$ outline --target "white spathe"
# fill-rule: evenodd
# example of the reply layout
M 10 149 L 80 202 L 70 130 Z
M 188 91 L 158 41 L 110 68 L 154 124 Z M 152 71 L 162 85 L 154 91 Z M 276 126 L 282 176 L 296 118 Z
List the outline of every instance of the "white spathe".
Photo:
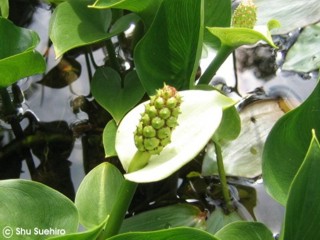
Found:
M 220 123 L 222 116 L 223 109 L 234 104 L 233 100 L 219 93 L 218 91 L 186 90 L 178 93 L 182 96 L 181 113 L 178 118 L 179 125 L 174 129 L 171 138 L 172 142 L 164 148 L 164 150 L 158 155 L 153 155 L 150 159 L 148 164 L 143 168 L 137 171 L 125 174 L 124 176 L 127 180 L 140 183 L 153 182 L 164 179 L 175 172 L 194 158 L 205 146 L 213 135 Z M 119 158 L 125 170 L 127 171 L 130 163 L 137 150 L 134 141 L 134 132 L 141 116 L 144 111 L 147 101 L 137 106 L 127 114 L 121 122 L 118 128 L 116 138 L 116 150 Z

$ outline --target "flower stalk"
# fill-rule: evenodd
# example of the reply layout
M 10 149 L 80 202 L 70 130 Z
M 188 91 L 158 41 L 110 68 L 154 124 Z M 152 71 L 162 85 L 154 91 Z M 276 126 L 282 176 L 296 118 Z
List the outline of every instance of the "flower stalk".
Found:
M 220 179 L 222 190 L 223 197 L 226 205 L 226 209 L 229 214 L 235 210 L 231 200 L 231 198 L 225 172 L 224 167 L 222 153 L 221 147 L 218 142 L 214 142 L 215 150 L 217 159 L 218 171 Z

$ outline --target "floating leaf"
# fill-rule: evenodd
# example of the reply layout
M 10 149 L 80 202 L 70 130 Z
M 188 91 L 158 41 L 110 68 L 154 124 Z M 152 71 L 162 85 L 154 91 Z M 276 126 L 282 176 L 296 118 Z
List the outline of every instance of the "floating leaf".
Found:
M 115 142 L 117 127 L 116 122 L 113 120 L 112 120 L 108 122 L 104 129 L 103 134 L 103 144 L 105 153 L 105 157 L 109 157 L 116 156 L 117 154 L 115 148 Z
M 203 231 L 193 228 L 182 227 L 180 228 L 174 228 L 163 230 L 148 232 L 135 232 L 120 234 L 116 236 L 107 239 L 110 240 L 129 240 L 127 239 L 134 240 L 171 240 L 171 239 L 178 240 L 194 239 L 201 240 L 218 240 L 218 239 L 211 235 Z
M 140 101 L 144 94 L 144 90 L 140 83 L 139 79 L 135 71 L 132 71 L 126 75 L 122 85 L 122 81 L 118 72 L 109 67 L 98 68 L 95 73 L 91 85 L 91 90 L 93 95 L 98 103 L 108 111 L 112 116 L 116 122 L 118 124 L 125 114 Z
M 320 68 L 320 50 L 318 46 L 320 39 L 320 23 L 314 25 L 306 27 L 299 36 L 297 40 L 294 44 L 289 50 L 286 56 L 285 61 L 282 67 L 284 71 L 285 70 L 303 72 L 309 72 Z
M 115 24 L 116 27 L 113 27 L 111 32 L 109 32 L 112 16 L 111 10 L 100 10 L 88 8 L 88 4 L 92 2 L 91 0 L 69 0 L 58 5 L 55 10 L 50 20 L 50 38 L 54 45 L 56 56 L 57 58 L 70 49 L 95 43 L 108 39 L 124 31 L 129 28 L 131 24 L 138 20 L 138 16 L 134 14 L 129 14 L 120 18 Z
M 40 183 L 32 181 L 19 179 L 15 179 L 13 180 L 4 180 L 0 181 L 0 196 L 1 200 L 0 205 L 0 228 L 2 234 L 9 234 L 5 238 L 17 240 L 21 239 L 21 229 L 28 230 L 30 234 L 24 234 L 23 239 L 29 240 L 43 239 L 45 234 L 41 234 L 40 230 L 47 229 L 57 230 L 45 235 L 61 235 L 76 232 L 78 227 L 78 215 L 77 210 L 72 202 L 68 198 L 56 191 Z M 6 233 L 4 229 L 7 229 Z
M 271 20 L 268 22 L 268 26 L 257 26 L 253 29 L 245 28 L 230 27 L 226 28 L 216 27 L 207 27 L 208 30 L 214 35 L 219 38 L 222 44 L 231 47 L 236 48 L 242 45 L 251 45 L 256 43 L 260 41 L 264 41 L 271 46 L 276 48 L 271 37 L 270 30 L 280 26 L 279 22 L 275 20 Z
M 69 85 L 73 82 L 78 79 L 81 73 L 81 65 L 79 62 L 72 58 L 66 57 L 64 56 L 60 61 L 57 66 L 53 68 L 45 75 L 43 79 L 36 83 L 38 83 L 48 87 L 59 89 L 65 87 Z
M 107 163 L 102 163 L 89 172 L 85 177 L 81 183 L 78 190 L 76 195 L 75 204 L 79 212 L 80 220 L 81 224 L 88 229 L 97 227 L 103 222 L 105 222 L 109 215 L 110 215 L 114 205 L 118 198 L 118 194 L 123 183 L 124 179 L 122 175 L 116 167 L 111 164 Z
M 205 220 L 206 214 L 201 211 L 197 207 L 187 204 L 178 204 L 176 205 L 168 206 L 147 211 L 133 216 L 124 220 L 120 232 L 122 233 L 126 232 L 139 231 L 153 231 L 157 230 L 177 227 L 181 226 L 190 227 L 204 228 L 205 224 Z
M 239 137 L 231 141 L 226 141 L 222 139 L 221 145 L 223 152 L 223 160 L 226 174 L 230 176 L 234 176 L 251 178 L 259 176 L 262 172 L 261 161 L 262 153 L 264 144 L 268 135 L 276 121 L 284 114 L 276 100 L 267 100 L 263 101 L 258 101 L 248 105 L 240 111 L 241 125 L 241 131 Z M 202 174 L 207 175 L 218 175 L 217 161 L 216 160 L 214 145 L 210 144 L 207 151 L 202 168 Z M 234 125 L 229 124 L 229 127 Z
M 261 223 L 257 222 L 235 222 L 226 226 L 220 230 L 214 235 L 221 240 L 255 240 L 259 239 L 268 240 L 274 240 L 272 233 L 266 226 Z
M 255 5 L 256 3 L 258 9 L 257 13 L 258 25 L 264 25 L 271 19 L 277 19 L 281 23 L 281 27 L 273 30 L 272 33 L 275 34 L 284 34 L 294 30 L 311 24 L 320 21 L 320 5 L 318 0 L 310 0 L 306 1 L 296 0 L 255 0 Z
M 182 97 L 183 101 L 181 105 L 181 113 L 178 118 L 178 125 L 174 130 L 172 134 L 171 143 L 165 147 L 163 151 L 158 155 L 153 155 L 150 160 L 148 165 L 142 169 L 125 175 L 126 179 L 136 182 L 151 182 L 161 180 L 169 176 L 194 158 L 203 148 L 212 136 L 219 125 L 222 117 L 222 108 L 234 105 L 234 101 L 215 91 L 190 90 L 178 92 Z M 140 115 L 144 110 L 144 105 L 148 102 L 144 102 L 136 107 L 126 115 L 119 125 L 116 140 L 116 151 L 125 170 L 127 170 L 131 161 L 137 150 L 134 141 L 134 136 L 133 134 L 140 119 Z
M 164 82 L 169 85 L 174 86 L 177 90 L 188 89 L 194 84 L 195 76 L 198 66 L 198 61 L 201 54 L 203 29 L 202 0 L 197 1 L 191 0 L 164 0 L 161 5 L 153 22 L 148 31 L 135 48 L 134 57 L 136 68 L 142 84 L 149 95 L 153 95 L 156 89 L 162 88 Z
M 319 192 L 320 179 L 319 175 L 320 169 L 320 145 L 316 137 L 314 131 L 313 133 L 312 140 L 305 158 L 301 166 L 293 180 L 290 188 L 286 208 L 285 221 L 283 231 L 284 231 L 282 239 L 299 240 L 320 239 L 320 233 L 318 224 L 320 221 L 320 190 Z
M 264 179 L 264 183 L 267 190 L 271 196 L 283 205 L 286 204 L 289 188 L 293 179 L 301 165 L 309 147 L 309 141 L 311 138 L 311 130 L 314 129 L 318 132 L 320 131 L 320 118 L 319 109 L 320 85 L 319 82 L 312 94 L 300 106 L 284 115 L 273 127 L 266 141 L 262 157 L 262 168 Z
M 12 22 L 4 18 L 0 17 L 0 39 L 0 87 L 5 87 L 23 78 L 36 74 L 42 73 L 45 69 L 46 65 L 44 60 L 40 53 L 36 52 L 35 48 L 39 42 L 39 38 L 37 34 L 33 31 L 15 26 Z

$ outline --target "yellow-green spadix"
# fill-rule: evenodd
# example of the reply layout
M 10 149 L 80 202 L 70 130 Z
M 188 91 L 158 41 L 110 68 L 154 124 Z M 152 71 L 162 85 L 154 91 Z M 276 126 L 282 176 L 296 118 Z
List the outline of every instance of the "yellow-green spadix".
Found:
M 155 95 L 151 97 L 149 102 L 145 106 L 145 110 L 142 114 L 139 122 L 134 133 L 134 138 L 135 144 L 138 150 L 142 152 L 146 152 L 152 155 L 155 154 L 159 154 L 171 141 L 171 134 L 172 132 L 178 124 L 178 118 L 180 111 L 180 107 L 182 100 L 179 94 L 175 88 L 168 85 L 164 85 L 164 87 L 158 90 Z

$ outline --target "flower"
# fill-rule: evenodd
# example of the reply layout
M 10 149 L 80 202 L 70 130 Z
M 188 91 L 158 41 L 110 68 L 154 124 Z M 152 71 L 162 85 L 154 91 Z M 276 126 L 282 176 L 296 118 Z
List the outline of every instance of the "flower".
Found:
M 158 154 L 152 155 L 146 165 L 140 169 L 132 172 L 128 172 L 129 166 L 133 158 L 138 151 L 134 140 L 134 133 L 140 121 L 141 115 L 145 110 L 145 105 L 150 103 L 150 101 L 140 104 L 128 113 L 121 122 L 118 128 L 116 136 L 116 150 L 123 167 L 127 172 L 124 176 L 127 180 L 140 183 L 159 181 L 171 175 L 194 158 L 205 146 L 211 138 L 218 127 L 221 121 L 223 109 L 233 105 L 235 101 L 214 90 L 210 91 L 198 90 L 187 90 L 185 91 L 180 91 L 179 94 L 183 100 L 180 106 L 181 115 L 179 115 L 178 126 L 173 130 L 170 143 Z
M 164 148 L 167 145 L 171 142 L 171 134 L 174 129 L 178 124 L 178 116 L 180 113 L 180 107 L 182 100 L 179 94 L 174 87 L 173 87 L 164 84 L 163 88 L 158 90 L 155 95 L 151 97 L 150 102 L 145 105 L 145 111 L 141 114 L 141 118 L 138 124 L 134 133 L 134 138 L 135 144 L 138 150 L 142 152 L 147 152 L 150 154 L 159 154 Z
M 253 3 L 251 0 L 246 0 L 248 1 L 242 1 L 239 5 L 235 10 L 232 19 L 232 26 L 235 27 L 242 28 L 246 28 L 253 29 L 256 23 L 257 19 L 257 8 Z

